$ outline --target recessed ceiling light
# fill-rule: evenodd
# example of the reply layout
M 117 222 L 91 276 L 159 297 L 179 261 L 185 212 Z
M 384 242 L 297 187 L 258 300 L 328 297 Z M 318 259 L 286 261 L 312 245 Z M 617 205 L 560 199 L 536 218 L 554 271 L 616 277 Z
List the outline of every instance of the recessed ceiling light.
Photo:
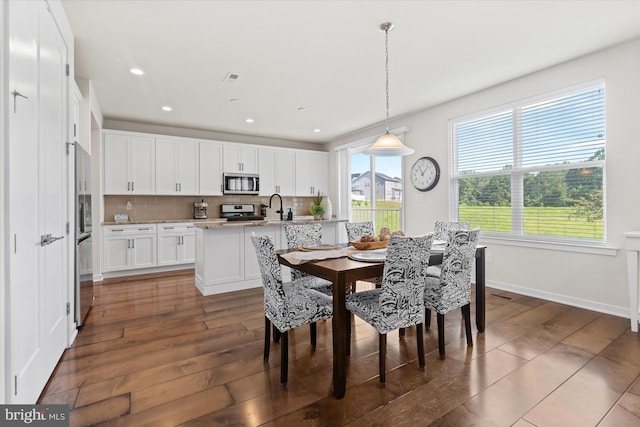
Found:
M 231 83 L 236 81 L 239 77 L 239 75 L 234 73 L 229 72 L 223 79 L 224 82 Z
M 239 103 L 240 101 L 240 99 L 234 98 L 233 98 L 229 100 L 229 102 L 234 103 Z
M 132 74 L 137 75 L 139 76 L 144 74 L 144 71 L 140 69 L 136 68 L 131 68 L 130 71 Z
M 169 106 L 163 106 L 162 109 L 164 111 L 172 111 L 172 108 Z
M 321 130 L 317 128 L 316 128 L 312 130 L 314 131 L 312 132 L 319 133 Z
M 297 107 L 298 112 L 299 111 L 304 112 L 308 111 L 307 107 L 301 106 L 302 107 Z
M 254 119 L 252 118 L 248 118 L 244 120 L 246 121 L 244 122 L 249 123 L 254 123 Z

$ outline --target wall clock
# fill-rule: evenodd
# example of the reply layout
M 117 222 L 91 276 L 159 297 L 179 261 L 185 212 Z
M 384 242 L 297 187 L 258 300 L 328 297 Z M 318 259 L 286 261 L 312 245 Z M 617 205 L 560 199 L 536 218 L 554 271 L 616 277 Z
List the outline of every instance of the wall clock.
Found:
M 430 157 L 422 157 L 415 162 L 410 171 L 410 178 L 411 182 L 415 188 L 421 191 L 428 191 L 434 188 L 438 183 L 440 175 L 440 169 L 436 160 Z

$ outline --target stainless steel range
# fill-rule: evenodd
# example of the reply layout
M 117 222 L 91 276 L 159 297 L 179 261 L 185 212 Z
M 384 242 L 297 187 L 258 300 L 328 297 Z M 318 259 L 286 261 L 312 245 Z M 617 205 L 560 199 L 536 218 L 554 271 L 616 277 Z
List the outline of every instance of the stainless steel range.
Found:
M 245 221 L 264 220 L 264 216 L 260 215 L 256 215 L 255 210 L 255 206 L 252 204 L 220 204 L 220 217 L 225 218 L 229 221 Z

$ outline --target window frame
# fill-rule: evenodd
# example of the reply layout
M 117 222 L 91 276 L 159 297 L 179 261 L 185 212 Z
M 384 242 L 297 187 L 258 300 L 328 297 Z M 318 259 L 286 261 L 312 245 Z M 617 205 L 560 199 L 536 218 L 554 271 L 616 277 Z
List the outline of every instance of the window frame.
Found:
M 524 197 L 523 185 L 513 186 L 514 181 L 523 184 L 522 177 L 527 173 L 534 171 L 565 170 L 575 168 L 602 167 L 603 239 L 584 239 L 555 236 L 540 236 L 524 234 L 523 210 L 511 207 L 512 216 L 517 219 L 510 233 L 482 232 L 482 241 L 511 245 L 577 252 L 584 252 L 608 255 L 616 255 L 618 248 L 608 245 L 606 171 L 607 139 L 606 135 L 607 115 L 607 92 L 605 79 L 601 78 L 522 99 L 467 115 L 449 119 L 448 123 L 449 149 L 449 208 L 451 221 L 459 220 L 459 178 L 505 175 L 503 170 L 460 175 L 458 171 L 458 153 L 456 127 L 459 123 L 494 115 L 502 112 L 511 111 L 514 115 L 514 139 L 512 150 L 514 157 L 513 168 L 509 173 L 512 182 L 511 191 L 512 200 L 522 201 Z M 522 167 L 522 142 L 517 132 L 521 115 L 515 111 L 535 103 L 546 101 L 598 86 L 604 86 L 605 144 L 605 159 L 581 163 L 573 163 L 569 166 L 559 165 Z

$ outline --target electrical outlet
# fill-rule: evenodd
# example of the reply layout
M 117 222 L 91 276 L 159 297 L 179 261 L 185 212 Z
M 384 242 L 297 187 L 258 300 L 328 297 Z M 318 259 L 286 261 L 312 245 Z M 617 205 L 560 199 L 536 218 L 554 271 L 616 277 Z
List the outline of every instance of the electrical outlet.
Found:
M 131 201 L 127 200 L 126 204 L 126 208 L 127 210 L 131 210 L 132 209 L 132 205 Z
M 486 256 L 486 262 L 489 263 L 493 263 L 493 254 L 491 253 L 487 253 Z

